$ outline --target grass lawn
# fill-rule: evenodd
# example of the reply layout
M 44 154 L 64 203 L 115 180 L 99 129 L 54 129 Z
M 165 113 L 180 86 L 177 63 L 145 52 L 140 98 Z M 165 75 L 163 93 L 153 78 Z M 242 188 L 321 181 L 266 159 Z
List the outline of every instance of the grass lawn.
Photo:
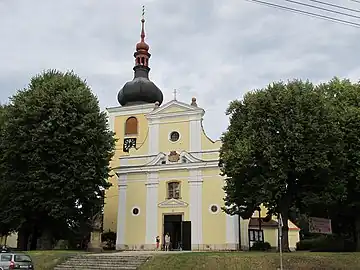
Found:
M 193 252 L 189 253 L 159 255 L 154 257 L 140 268 L 141 270 L 170 269 L 182 269 L 187 270 L 194 269 L 221 270 L 240 269 L 244 270 L 251 269 L 265 269 L 274 270 L 278 268 L 280 264 L 279 259 L 279 253 L 262 252 Z M 283 260 L 284 270 L 304 270 L 317 269 L 327 270 L 344 269 L 349 270 L 356 269 L 360 269 L 360 253 L 323 253 L 301 252 L 292 252 L 294 253 L 284 254 Z
M 79 254 L 79 252 L 77 251 L 69 251 L 55 250 L 52 250 L 48 251 L 33 251 L 25 252 L 29 255 L 30 255 L 34 262 L 34 268 L 37 270 L 53 270 L 55 266 L 64 261 L 68 258 L 73 255 Z

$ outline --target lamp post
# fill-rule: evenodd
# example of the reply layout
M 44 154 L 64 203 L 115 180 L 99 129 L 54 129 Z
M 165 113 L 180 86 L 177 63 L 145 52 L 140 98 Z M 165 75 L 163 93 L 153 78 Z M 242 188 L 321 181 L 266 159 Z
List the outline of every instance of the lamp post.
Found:
M 280 209 L 279 208 L 278 218 L 278 230 L 279 246 L 280 264 L 280 270 L 283 270 L 283 262 L 282 245 L 282 241 L 283 233 L 282 231 L 283 223 L 280 211 Z M 286 182 L 285 187 L 285 195 L 287 192 L 288 184 Z M 278 207 L 281 208 L 280 206 Z
M 280 264 L 280 270 L 283 270 L 283 264 L 282 247 L 282 224 L 283 226 L 282 221 L 281 215 L 279 212 L 278 217 L 278 234 L 279 238 L 278 236 L 279 246 Z

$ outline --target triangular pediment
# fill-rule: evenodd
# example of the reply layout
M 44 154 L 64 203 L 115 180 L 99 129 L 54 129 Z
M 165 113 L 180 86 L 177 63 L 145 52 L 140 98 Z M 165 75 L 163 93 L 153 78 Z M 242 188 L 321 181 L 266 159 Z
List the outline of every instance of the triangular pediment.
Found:
M 158 207 L 163 208 L 178 208 L 187 207 L 188 205 L 189 204 L 185 202 L 178 199 L 176 199 L 172 198 L 164 201 L 158 204 Z
M 201 108 L 184 103 L 176 100 L 173 100 L 156 109 L 149 113 L 148 116 L 163 115 L 171 114 L 188 113 L 202 113 L 204 110 Z

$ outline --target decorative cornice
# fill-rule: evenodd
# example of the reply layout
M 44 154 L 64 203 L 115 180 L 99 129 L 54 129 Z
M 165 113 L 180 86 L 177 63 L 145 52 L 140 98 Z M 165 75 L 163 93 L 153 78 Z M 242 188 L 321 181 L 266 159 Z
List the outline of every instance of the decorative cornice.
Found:
M 128 155 L 124 155 L 119 157 L 120 160 L 126 159 L 124 160 L 131 159 L 140 159 L 144 158 L 157 157 L 157 155 L 151 155 L 148 154 L 144 155 L 131 155 L 133 156 Z M 220 149 L 208 149 L 210 150 L 192 151 L 183 151 L 181 152 L 186 152 L 192 155 L 193 154 L 204 154 L 219 153 Z
M 106 112 L 107 112 L 109 116 L 114 116 L 129 115 L 143 114 L 141 113 L 146 114 L 150 112 L 155 108 L 155 104 L 151 103 L 147 104 L 145 104 L 129 106 L 122 106 L 106 108 Z
M 193 169 L 212 168 L 219 168 L 218 164 L 218 160 L 214 160 L 212 161 L 201 162 L 191 163 L 184 163 L 168 164 L 152 166 L 145 166 L 143 165 L 139 166 L 123 167 L 113 168 L 114 172 L 118 175 L 130 173 L 154 172 L 162 171 L 177 170 L 189 170 Z
M 218 167 L 218 159 L 210 160 L 203 160 L 196 157 L 185 151 L 180 152 L 180 159 L 176 162 L 169 162 L 165 153 L 161 152 L 157 155 L 149 162 L 143 164 L 129 165 L 123 165 L 119 167 L 112 168 L 117 175 L 123 174 L 129 172 L 152 172 L 181 169 L 194 170 L 202 168 L 214 167 Z M 187 160 L 184 163 L 184 157 Z

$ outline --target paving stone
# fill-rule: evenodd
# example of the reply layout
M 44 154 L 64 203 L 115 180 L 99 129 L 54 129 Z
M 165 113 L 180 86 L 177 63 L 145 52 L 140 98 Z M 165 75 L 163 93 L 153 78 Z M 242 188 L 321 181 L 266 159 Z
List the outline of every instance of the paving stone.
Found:
M 117 254 L 105 255 L 103 254 L 95 255 L 82 255 L 73 257 L 61 264 L 55 267 L 54 270 L 77 270 L 113 270 L 117 269 L 126 270 L 134 270 L 147 261 L 152 256 L 148 255 L 125 255 Z

